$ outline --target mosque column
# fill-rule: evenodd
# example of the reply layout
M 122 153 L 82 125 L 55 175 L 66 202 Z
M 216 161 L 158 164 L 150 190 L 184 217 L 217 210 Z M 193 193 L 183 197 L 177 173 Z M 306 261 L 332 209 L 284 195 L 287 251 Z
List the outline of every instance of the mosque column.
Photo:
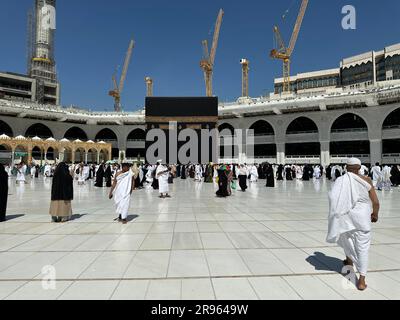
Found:
M 28 159 L 27 161 L 29 165 L 32 161 L 32 148 L 30 147 L 29 146 L 27 151 L 28 153 Z
M 89 163 L 88 162 L 88 152 L 89 151 L 85 150 L 85 164 Z
M 42 149 L 40 149 L 40 155 L 41 153 L 40 158 L 40 166 L 44 165 L 43 164 L 44 156 L 43 152 L 44 154 L 44 150 Z
M 125 150 L 121 150 L 120 148 L 119 153 L 119 163 L 121 163 L 125 161 L 125 156 L 126 152 Z
M 74 148 L 72 148 L 71 151 L 71 161 L 73 165 L 75 162 L 75 152 L 76 152 Z
M 285 143 L 276 143 L 277 151 L 277 164 L 285 164 L 286 160 L 285 151 Z
M 97 164 L 101 163 L 100 162 L 100 156 L 101 150 L 97 150 Z
M 61 148 L 60 150 L 59 148 L 59 162 L 63 162 L 64 160 L 64 156 L 65 148 Z
M 330 141 L 320 141 L 320 151 L 321 149 L 320 161 L 321 165 L 325 167 L 329 165 L 331 161 L 330 160 Z
M 382 140 L 380 139 L 370 139 L 370 160 L 371 164 L 375 164 L 377 162 L 381 163 L 382 161 Z
M 15 147 L 12 147 L 11 152 L 11 162 L 12 160 L 11 165 L 13 168 L 15 161 Z

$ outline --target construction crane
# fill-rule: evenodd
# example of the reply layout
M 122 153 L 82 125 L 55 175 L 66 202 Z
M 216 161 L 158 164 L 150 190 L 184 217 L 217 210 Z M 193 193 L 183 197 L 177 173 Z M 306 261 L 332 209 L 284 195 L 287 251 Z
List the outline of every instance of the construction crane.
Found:
M 249 69 L 249 60 L 245 59 L 241 59 L 240 62 L 240 63 L 242 66 L 242 97 L 248 97 L 249 95 L 249 85 L 248 81 L 249 81 L 248 77 Z
M 212 82 L 213 70 L 216 52 L 219 38 L 220 30 L 224 13 L 223 9 L 220 9 L 217 19 L 214 32 L 212 45 L 211 52 L 209 52 L 208 43 L 207 39 L 202 41 L 203 49 L 203 58 L 200 63 L 200 67 L 203 68 L 206 87 L 206 96 L 210 98 L 213 94 L 212 87 Z
M 270 56 L 275 59 L 279 59 L 283 61 L 283 93 L 290 93 L 290 68 L 291 56 L 293 52 L 299 33 L 309 0 L 302 0 L 300 9 L 293 31 L 288 47 L 286 47 L 279 30 L 278 26 L 274 26 L 274 32 L 276 41 L 278 45 L 278 49 L 274 49 L 270 52 Z
M 146 89 L 146 93 L 147 91 L 146 96 L 148 97 L 152 97 L 153 95 L 153 82 L 152 78 L 148 77 L 145 77 Z
M 124 64 L 121 76 L 119 83 L 119 85 L 117 85 L 116 74 L 114 74 L 112 78 L 113 82 L 114 88 L 113 90 L 109 91 L 109 96 L 112 96 L 114 99 L 114 108 L 116 112 L 120 112 L 122 111 L 121 106 L 121 95 L 123 91 L 124 86 L 127 73 L 131 58 L 134 46 L 134 40 L 131 40 L 129 45 Z

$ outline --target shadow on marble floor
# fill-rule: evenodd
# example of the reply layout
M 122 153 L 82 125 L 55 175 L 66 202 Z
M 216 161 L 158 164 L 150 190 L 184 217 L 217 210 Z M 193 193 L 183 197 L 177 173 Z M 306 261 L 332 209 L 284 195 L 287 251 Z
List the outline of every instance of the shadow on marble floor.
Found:
M 88 214 L 74 214 L 71 216 L 69 221 L 77 220 L 87 215 Z
M 343 261 L 335 257 L 328 256 L 321 252 L 314 252 L 314 255 L 312 255 L 306 258 L 306 261 L 313 266 L 314 266 L 315 270 L 330 271 L 334 271 L 340 274 L 342 270 L 343 266 Z
M 138 215 L 128 215 L 127 218 L 127 222 L 130 222 L 138 218 L 140 216 Z
M 21 217 L 25 216 L 25 214 L 16 214 L 12 215 L 7 215 L 6 217 L 6 221 L 17 219 Z

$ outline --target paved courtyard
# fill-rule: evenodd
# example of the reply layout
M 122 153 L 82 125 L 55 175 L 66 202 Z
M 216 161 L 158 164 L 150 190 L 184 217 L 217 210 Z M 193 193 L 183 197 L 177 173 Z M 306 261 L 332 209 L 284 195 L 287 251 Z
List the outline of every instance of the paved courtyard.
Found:
M 0 299 L 400 299 L 400 189 L 379 194 L 382 209 L 379 223 L 374 226 L 367 283 L 369 287 L 364 293 L 346 285 L 345 279 L 340 273 L 343 254 L 340 249 L 325 242 L 327 223 L 327 192 L 330 182 L 278 182 L 276 189 L 265 189 L 264 181 L 254 184 L 244 193 L 236 191 L 232 197 L 225 199 L 215 198 L 214 185 L 178 179 L 172 187 L 173 199 L 159 199 L 156 192 L 148 189 L 134 191 L 128 225 L 123 225 L 113 221 L 115 217 L 113 203 L 107 197 L 108 189 L 94 189 L 91 182 L 84 186 L 75 185 L 74 220 L 65 224 L 50 223 L 49 211 L 51 179 L 31 181 L 18 187 L 11 178 L 7 222 L 0 224 Z M 57 280 L 55 290 L 43 290 L 42 285 L 42 268 L 47 265 L 54 265 Z

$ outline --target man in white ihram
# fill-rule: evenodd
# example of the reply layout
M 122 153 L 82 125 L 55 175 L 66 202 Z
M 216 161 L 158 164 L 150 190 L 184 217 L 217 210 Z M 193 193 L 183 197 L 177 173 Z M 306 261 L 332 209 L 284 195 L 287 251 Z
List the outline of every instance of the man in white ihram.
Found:
M 378 189 L 382 189 L 381 188 L 380 184 L 381 186 L 382 175 L 381 168 L 379 164 L 379 162 L 377 162 L 371 169 L 373 183 L 374 187 L 377 187 Z
M 158 179 L 159 184 L 159 188 L 160 198 L 170 198 L 169 191 L 168 176 L 169 178 L 169 169 L 166 165 L 162 163 L 162 160 L 159 160 L 160 165 L 157 168 L 156 174 L 156 178 Z
M 343 248 L 347 258 L 343 261 L 346 266 L 355 266 L 360 275 L 357 285 L 358 290 L 365 290 L 367 286 L 365 280 L 368 267 L 368 256 L 371 239 L 371 222 L 378 222 L 379 202 L 370 178 L 358 174 L 361 167 L 361 161 L 356 158 L 350 158 L 347 162 L 347 174 L 337 178 L 329 194 L 329 200 L 330 206 L 327 242 L 332 243 L 336 243 Z
M 111 190 L 110 189 L 109 199 L 113 198 L 116 206 L 116 212 L 119 216 L 118 217 L 118 221 L 122 222 L 123 224 L 127 224 L 127 219 L 130 203 L 131 197 L 134 187 L 135 174 L 130 168 L 130 164 L 122 163 L 122 169 L 116 176 L 113 182 Z

